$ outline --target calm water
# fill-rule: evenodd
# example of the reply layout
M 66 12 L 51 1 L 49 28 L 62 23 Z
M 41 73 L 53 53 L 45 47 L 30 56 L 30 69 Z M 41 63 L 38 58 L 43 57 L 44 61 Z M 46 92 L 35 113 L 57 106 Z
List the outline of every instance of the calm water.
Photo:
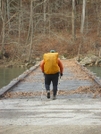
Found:
M 101 67 L 97 67 L 95 66 L 93 67 L 87 67 L 90 71 L 96 73 L 96 77 L 97 76 L 101 78 Z
M 10 83 L 10 81 L 14 79 L 15 78 L 16 78 L 26 70 L 23 68 L 0 68 L 0 87 L 1 89 L 4 85 L 5 86 Z

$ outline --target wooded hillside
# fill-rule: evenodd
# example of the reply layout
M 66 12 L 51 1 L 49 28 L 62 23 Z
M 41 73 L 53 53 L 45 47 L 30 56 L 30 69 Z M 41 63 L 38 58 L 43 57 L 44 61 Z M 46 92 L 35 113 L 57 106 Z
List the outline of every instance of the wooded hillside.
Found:
M 101 0 L 0 0 L 0 55 L 0 59 L 6 57 L 7 60 L 14 59 L 12 60 L 16 59 L 26 61 L 30 61 L 37 57 L 41 58 L 43 53 L 49 51 L 50 49 L 54 49 L 60 53 L 60 55 L 70 58 L 81 54 L 94 53 L 98 54 L 99 51 L 101 47 Z

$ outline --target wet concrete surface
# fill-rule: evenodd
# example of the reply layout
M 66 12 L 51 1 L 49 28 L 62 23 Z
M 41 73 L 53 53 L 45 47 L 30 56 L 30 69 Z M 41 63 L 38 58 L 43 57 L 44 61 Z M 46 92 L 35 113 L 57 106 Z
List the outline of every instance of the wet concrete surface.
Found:
M 42 91 L 42 89 L 44 82 L 44 77 L 39 67 L 37 70 L 36 68 L 36 72 L 34 72 L 26 78 L 21 82 L 16 85 L 16 86 L 11 89 L 11 91 L 17 92 L 18 91 L 31 92 L 38 91 Z M 74 90 L 80 87 L 81 86 L 91 86 L 95 84 L 94 82 L 89 79 L 85 80 L 87 79 L 80 79 L 74 76 L 76 75 L 72 73 L 69 69 L 65 68 L 64 70 L 64 74 L 62 78 L 60 79 L 60 83 L 58 88 L 62 90 Z M 51 90 L 52 88 L 52 83 L 51 85 Z M 44 88 L 45 90 L 45 87 Z
M 52 125 L 46 126 L 39 126 L 35 125 L 37 126 L 12 126 L 0 127 L 0 134 L 23 134 L 21 133 L 28 134 L 100 134 L 101 130 L 101 126 L 99 125 L 94 126 L 88 125 L 82 126 L 84 125 L 65 125 L 59 126 L 61 125 L 56 125 L 50 126 Z
M 37 98 L 29 99 L 8 99 L 0 100 L 0 134 L 18 134 L 22 133 L 29 134 L 47 134 L 47 133 L 51 134 L 55 133 L 56 134 L 86 134 L 84 133 L 91 134 L 100 134 L 101 132 L 101 99 L 96 99 L 86 98 L 88 99 L 82 98 L 75 98 L 68 99 L 70 98 L 64 99 L 60 99 L 58 96 L 56 100 L 48 99 L 50 100 L 46 99 L 46 95 L 45 97 L 44 95 L 42 99 L 35 97 Z
M 0 125 L 79 125 L 101 125 L 101 99 L 77 99 L 79 98 L 73 99 L 62 99 L 58 98 L 55 100 L 49 99 L 49 100 L 44 96 L 42 100 L 37 98 L 29 99 L 13 99 L 1 100 L 0 103 Z

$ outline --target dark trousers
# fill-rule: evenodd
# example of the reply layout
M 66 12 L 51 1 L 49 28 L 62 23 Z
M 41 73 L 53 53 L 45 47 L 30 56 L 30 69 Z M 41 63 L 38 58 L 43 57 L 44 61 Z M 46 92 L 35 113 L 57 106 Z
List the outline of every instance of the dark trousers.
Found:
M 57 92 L 57 88 L 58 84 L 59 73 L 55 73 L 57 74 L 45 74 L 45 86 L 47 91 L 50 91 L 50 85 L 52 81 L 53 87 L 53 96 L 56 96 Z

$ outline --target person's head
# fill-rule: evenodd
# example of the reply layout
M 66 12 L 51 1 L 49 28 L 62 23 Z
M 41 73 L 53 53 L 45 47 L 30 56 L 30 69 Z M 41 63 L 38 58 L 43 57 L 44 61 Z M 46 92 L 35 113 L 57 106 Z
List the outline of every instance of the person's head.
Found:
M 50 50 L 50 53 L 55 53 L 55 50 Z

